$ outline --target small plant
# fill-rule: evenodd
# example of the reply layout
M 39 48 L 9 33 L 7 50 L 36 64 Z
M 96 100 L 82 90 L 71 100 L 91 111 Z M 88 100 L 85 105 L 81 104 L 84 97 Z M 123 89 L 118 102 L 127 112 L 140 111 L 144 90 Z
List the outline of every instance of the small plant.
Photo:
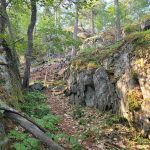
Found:
M 135 32 L 141 31 L 140 30 L 140 26 L 137 24 L 131 24 L 124 27 L 124 32 L 128 34 Z
M 87 66 L 87 69 L 94 69 L 98 68 L 98 65 L 94 62 L 89 62 Z
M 12 146 L 12 148 L 15 148 L 17 150 L 27 150 L 25 149 L 36 150 L 34 149 L 39 150 L 40 148 L 39 141 L 36 139 L 31 137 L 30 138 L 28 134 L 19 132 L 15 130 L 12 130 L 8 135 L 8 137 L 15 140 L 16 141 Z
M 82 146 L 77 142 L 78 143 L 73 143 L 72 150 L 84 150 Z
M 96 136 L 97 136 L 95 130 L 93 130 L 89 128 L 85 130 L 82 134 L 82 139 L 84 140 L 89 138 L 93 140 L 95 140 Z
M 74 109 L 73 110 L 73 118 L 78 119 L 82 117 L 84 113 L 84 111 L 83 111 L 81 106 L 79 105 L 75 105 Z
M 69 143 L 70 142 L 72 146 L 72 150 L 84 150 L 80 143 L 79 143 L 77 139 L 72 136 L 69 136 L 68 139 Z
M 33 117 L 34 120 L 43 127 L 50 130 L 51 131 L 55 130 L 55 126 L 58 124 L 60 119 L 58 119 L 60 118 L 51 114 L 46 114 L 48 115 L 45 115 L 41 118 L 37 118 Z
M 56 116 L 51 114 L 50 109 L 47 105 L 42 102 L 44 102 L 46 98 L 44 94 L 40 92 L 36 91 L 29 91 L 25 93 L 24 97 L 26 102 L 25 104 L 20 106 L 22 111 L 23 111 L 40 125 L 45 128 L 49 130 L 52 133 L 56 132 L 58 130 L 57 127 L 55 127 L 59 122 L 60 118 Z M 12 130 L 11 132 L 10 130 L 9 136 L 11 139 L 15 139 L 15 141 L 12 146 L 14 148 L 17 150 L 27 150 L 25 149 L 34 150 L 38 150 L 40 149 L 40 145 L 38 144 L 38 140 L 35 139 L 31 137 L 27 134 L 20 131 Z M 54 133 L 53 137 L 57 136 Z
M 94 51 L 95 51 L 96 47 L 95 49 L 95 46 L 91 46 L 93 47 L 84 48 L 81 50 L 81 54 L 82 52 L 86 53 L 90 53 Z
M 110 117 L 106 119 L 106 124 L 110 126 L 112 126 L 114 124 L 120 123 L 120 119 L 121 117 L 117 115 L 111 115 Z
M 88 121 L 89 120 L 81 118 L 79 121 L 79 124 L 82 125 L 86 125 Z
M 40 118 L 41 117 L 44 115 L 46 115 L 50 112 L 50 108 L 45 104 L 43 104 L 43 101 L 44 103 L 46 98 L 44 94 L 38 91 L 29 91 L 24 94 L 24 99 L 26 103 L 22 105 L 22 102 L 20 105 L 21 110 L 23 111 L 31 117 L 32 116 Z
M 24 94 L 24 99 L 26 102 L 30 102 L 35 103 L 44 102 L 46 98 L 44 94 L 41 92 L 34 90 L 33 91 L 29 91 Z
M 129 109 L 130 111 L 134 111 L 135 110 L 136 111 L 140 109 L 141 107 L 140 101 L 142 100 L 141 95 L 142 94 L 138 91 L 133 89 L 134 90 L 130 90 L 128 93 L 128 101 Z
M 149 144 L 149 140 L 140 136 L 137 136 L 135 140 L 136 143 L 137 141 L 137 143 L 142 145 Z

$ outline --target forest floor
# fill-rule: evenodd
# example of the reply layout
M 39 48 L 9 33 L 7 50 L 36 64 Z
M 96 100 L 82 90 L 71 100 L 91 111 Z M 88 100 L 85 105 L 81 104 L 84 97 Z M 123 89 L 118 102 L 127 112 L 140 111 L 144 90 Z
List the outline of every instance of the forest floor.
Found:
M 79 144 L 83 147 L 83 149 L 90 150 L 150 150 L 150 141 L 141 137 L 137 131 L 127 123 L 127 121 L 120 117 L 109 113 L 102 113 L 96 109 L 85 107 L 75 106 L 70 103 L 69 98 L 64 95 L 64 90 L 66 87 L 62 77 L 62 73 L 65 69 L 65 65 L 61 67 L 63 69 L 59 69 L 59 65 L 62 60 L 55 60 L 50 64 L 46 64 L 38 66 L 32 68 L 32 73 L 31 77 L 33 81 L 42 81 L 46 79 L 45 85 L 47 86 L 45 93 L 47 97 L 47 105 L 49 105 L 53 113 L 61 118 L 60 122 L 57 126 L 61 131 L 70 137 L 72 137 L 77 140 Z M 64 137 L 60 139 L 60 144 L 67 150 L 73 149 L 76 150 L 81 150 L 82 148 L 80 146 L 74 145 L 74 148 L 71 148 L 70 142 L 69 144 Z

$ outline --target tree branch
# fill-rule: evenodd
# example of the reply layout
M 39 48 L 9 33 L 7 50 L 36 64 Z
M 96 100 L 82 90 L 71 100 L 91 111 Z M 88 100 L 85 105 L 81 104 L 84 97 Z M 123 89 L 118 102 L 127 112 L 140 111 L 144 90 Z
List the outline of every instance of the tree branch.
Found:
M 8 64 L 3 62 L 0 62 L 0 65 L 3 66 L 8 66 Z

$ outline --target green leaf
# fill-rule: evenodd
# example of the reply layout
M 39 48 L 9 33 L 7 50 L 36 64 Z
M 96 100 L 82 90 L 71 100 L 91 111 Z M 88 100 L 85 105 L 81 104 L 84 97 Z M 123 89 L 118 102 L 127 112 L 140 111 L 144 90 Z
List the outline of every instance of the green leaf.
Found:
M 14 146 L 16 150 L 26 150 L 26 146 L 22 143 L 15 143 Z

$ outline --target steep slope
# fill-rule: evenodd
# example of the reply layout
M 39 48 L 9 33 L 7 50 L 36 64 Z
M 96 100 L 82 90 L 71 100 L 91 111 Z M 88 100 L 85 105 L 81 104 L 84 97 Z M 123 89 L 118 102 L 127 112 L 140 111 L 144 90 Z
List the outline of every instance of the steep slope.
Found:
M 113 113 L 117 113 L 121 114 L 126 118 L 132 123 L 140 129 L 144 137 L 150 137 L 150 87 L 150 35 L 150 30 L 147 31 L 134 33 L 128 36 L 124 41 L 117 44 L 106 47 L 90 53 L 79 53 L 78 55 L 72 62 L 65 75 L 68 76 L 68 88 L 70 96 L 70 102 L 77 104 L 82 104 L 91 107 L 97 108 L 101 111 L 109 111 Z

